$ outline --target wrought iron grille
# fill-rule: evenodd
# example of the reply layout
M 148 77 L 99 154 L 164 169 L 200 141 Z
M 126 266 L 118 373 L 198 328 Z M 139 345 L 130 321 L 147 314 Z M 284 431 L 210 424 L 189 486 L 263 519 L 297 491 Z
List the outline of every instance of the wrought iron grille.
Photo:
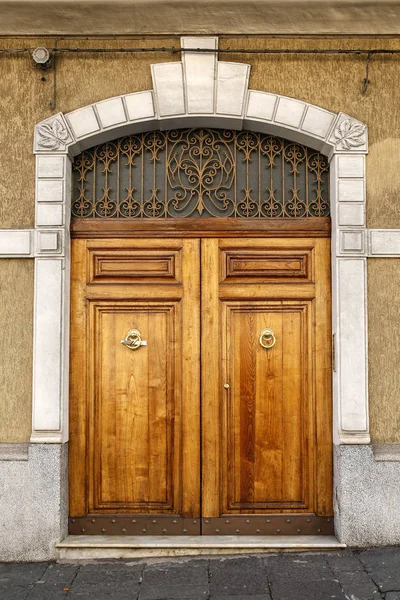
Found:
M 112 142 L 108 142 L 83 152 L 75 158 L 73 168 L 73 191 L 72 216 L 80 218 L 137 218 L 220 217 L 255 218 L 288 217 L 287 218 L 329 216 L 328 177 L 329 166 L 326 157 L 316 151 L 296 143 L 259 133 L 209 129 L 184 129 L 164 132 L 156 131 L 124 137 Z

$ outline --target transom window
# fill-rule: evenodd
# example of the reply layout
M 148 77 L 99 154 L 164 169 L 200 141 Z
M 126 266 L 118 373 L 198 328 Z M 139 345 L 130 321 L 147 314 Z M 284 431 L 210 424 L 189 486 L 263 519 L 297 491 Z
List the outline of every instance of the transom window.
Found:
M 72 216 L 78 218 L 162 218 L 197 217 L 275 218 L 324 217 L 330 214 L 328 190 L 329 168 L 327 158 L 320 153 L 297 143 L 255 132 L 211 129 L 182 129 L 162 132 L 158 131 L 129 135 L 84 151 L 74 159 Z

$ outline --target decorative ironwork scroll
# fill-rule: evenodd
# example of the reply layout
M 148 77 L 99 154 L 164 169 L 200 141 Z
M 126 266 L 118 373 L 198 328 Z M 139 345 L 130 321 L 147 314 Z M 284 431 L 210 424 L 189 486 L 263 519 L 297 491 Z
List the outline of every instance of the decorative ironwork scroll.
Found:
M 124 137 L 112 142 L 108 142 L 83 152 L 75 158 L 73 166 L 73 190 L 72 215 L 78 218 L 151 218 L 208 217 L 264 218 L 277 217 L 320 217 L 329 215 L 328 181 L 329 169 L 327 158 L 318 152 L 296 143 L 259 133 L 208 129 L 186 129 L 163 132 L 157 131 Z

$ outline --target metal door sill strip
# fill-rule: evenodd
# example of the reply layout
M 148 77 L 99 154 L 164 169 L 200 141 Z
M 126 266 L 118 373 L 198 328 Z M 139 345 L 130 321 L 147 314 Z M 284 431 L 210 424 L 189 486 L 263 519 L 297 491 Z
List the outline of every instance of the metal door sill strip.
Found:
M 123 558 L 153 556 L 170 556 L 194 554 L 210 554 L 260 552 L 283 550 L 289 551 L 302 550 L 314 550 L 341 549 L 347 547 L 333 536 L 315 536 L 311 535 L 303 536 L 172 536 L 134 536 L 68 535 L 57 547 L 59 551 L 60 559 L 68 560 L 102 558 Z

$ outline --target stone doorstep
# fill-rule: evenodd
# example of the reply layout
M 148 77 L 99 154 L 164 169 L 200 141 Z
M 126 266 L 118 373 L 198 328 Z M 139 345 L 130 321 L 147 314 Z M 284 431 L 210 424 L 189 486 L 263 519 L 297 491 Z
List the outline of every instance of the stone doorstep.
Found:
M 345 548 L 346 544 L 341 543 L 333 536 L 260 536 L 256 538 L 249 536 L 87 536 L 74 536 L 70 535 L 57 545 L 60 560 L 78 560 L 124 558 L 132 558 L 193 555 L 239 554 L 282 551 L 303 551 L 336 550 Z

